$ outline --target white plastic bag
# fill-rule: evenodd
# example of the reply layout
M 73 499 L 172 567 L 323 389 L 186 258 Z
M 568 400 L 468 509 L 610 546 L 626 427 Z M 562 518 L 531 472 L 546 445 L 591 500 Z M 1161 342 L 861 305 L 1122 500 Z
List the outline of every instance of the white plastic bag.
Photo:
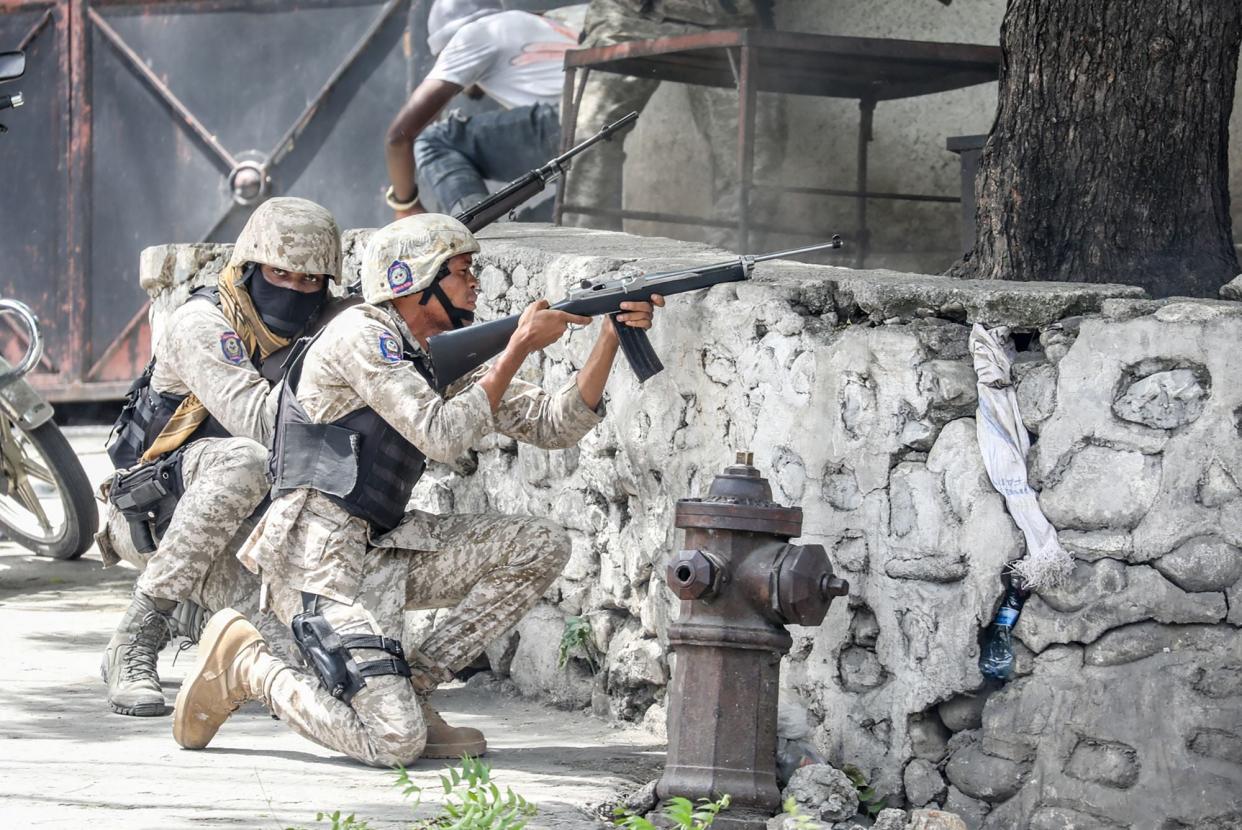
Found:
M 994 488 L 1005 498 L 1008 511 L 1025 536 L 1028 556 L 1013 566 L 1031 590 L 1053 587 L 1065 580 L 1073 570 L 1073 559 L 1060 545 L 1055 528 L 1046 519 L 1029 484 L 1026 458 L 1030 448 L 1029 437 L 1021 417 L 1012 381 L 1012 347 L 1007 326 L 989 330 L 975 323 L 969 339 L 969 346 L 978 380 L 977 438 L 984 464 Z

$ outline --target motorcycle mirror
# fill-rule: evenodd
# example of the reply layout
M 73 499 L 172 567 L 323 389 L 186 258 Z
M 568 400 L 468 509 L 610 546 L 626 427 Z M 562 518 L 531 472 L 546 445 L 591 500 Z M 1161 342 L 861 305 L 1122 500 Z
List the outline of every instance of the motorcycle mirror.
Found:
M 20 51 L 0 52 L 0 82 L 9 81 L 21 77 L 25 71 L 26 61 L 24 52 Z

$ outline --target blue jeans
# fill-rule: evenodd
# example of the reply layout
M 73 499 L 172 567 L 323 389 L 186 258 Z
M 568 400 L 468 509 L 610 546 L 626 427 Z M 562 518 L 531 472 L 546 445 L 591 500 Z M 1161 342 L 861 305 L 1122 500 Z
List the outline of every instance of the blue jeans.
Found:
M 559 153 L 560 135 L 559 109 L 545 104 L 464 116 L 454 112 L 445 119 L 424 129 L 415 142 L 414 155 L 420 178 L 432 191 L 441 210 L 454 215 L 489 194 L 484 180 L 507 182 L 541 166 Z M 547 216 L 522 216 L 529 221 L 548 221 L 551 217 L 552 205 L 550 200 L 539 206 Z

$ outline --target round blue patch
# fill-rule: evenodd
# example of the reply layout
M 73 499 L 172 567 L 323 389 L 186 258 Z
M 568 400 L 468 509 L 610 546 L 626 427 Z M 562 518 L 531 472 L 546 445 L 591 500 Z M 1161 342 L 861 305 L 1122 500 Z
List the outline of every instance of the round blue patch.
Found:
M 240 365 L 246 358 L 246 354 L 244 345 L 240 337 L 234 332 L 230 331 L 226 331 L 220 335 L 220 344 L 223 355 L 226 360 L 236 365 Z
M 410 267 L 404 262 L 400 260 L 395 260 L 389 267 L 387 271 L 387 280 L 390 287 L 394 293 L 400 294 L 412 287 L 413 281 L 412 273 Z
M 402 350 L 400 345 L 395 337 L 389 333 L 385 332 L 379 336 L 379 350 L 381 358 L 386 362 L 395 363 L 402 361 Z

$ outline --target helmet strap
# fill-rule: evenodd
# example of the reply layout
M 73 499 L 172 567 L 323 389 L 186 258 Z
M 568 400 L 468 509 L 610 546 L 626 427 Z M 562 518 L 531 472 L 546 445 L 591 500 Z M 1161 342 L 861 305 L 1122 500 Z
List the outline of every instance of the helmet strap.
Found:
M 433 296 L 437 299 L 449 317 L 454 329 L 459 329 L 473 322 L 475 315 L 473 311 L 462 309 L 454 305 L 439 283 L 450 274 L 446 262 L 435 277 L 431 285 L 423 291 L 419 301 L 419 305 L 427 305 Z

